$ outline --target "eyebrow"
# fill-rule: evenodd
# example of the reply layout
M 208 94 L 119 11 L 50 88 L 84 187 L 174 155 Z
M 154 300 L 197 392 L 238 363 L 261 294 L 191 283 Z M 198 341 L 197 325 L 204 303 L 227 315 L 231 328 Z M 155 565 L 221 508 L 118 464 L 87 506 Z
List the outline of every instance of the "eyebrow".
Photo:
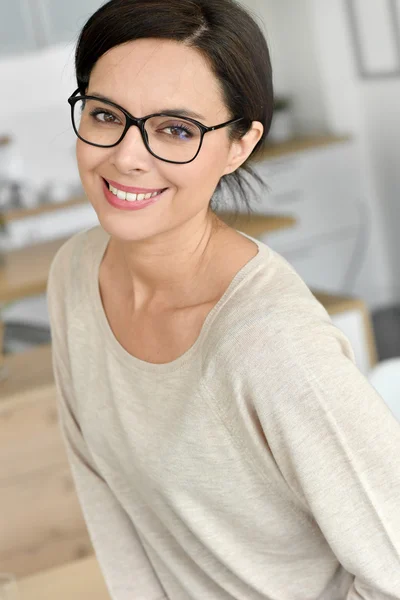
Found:
M 160 114 L 160 113 L 173 116 L 174 115 L 178 115 L 183 117 L 187 117 L 202 121 L 206 119 L 204 116 L 191 110 L 184 108 L 170 108 L 166 109 L 162 109 L 157 112 L 153 114 Z M 120 105 L 110 98 L 96 92 L 91 92 L 89 95 L 105 101 L 111 102 L 119 107 Z

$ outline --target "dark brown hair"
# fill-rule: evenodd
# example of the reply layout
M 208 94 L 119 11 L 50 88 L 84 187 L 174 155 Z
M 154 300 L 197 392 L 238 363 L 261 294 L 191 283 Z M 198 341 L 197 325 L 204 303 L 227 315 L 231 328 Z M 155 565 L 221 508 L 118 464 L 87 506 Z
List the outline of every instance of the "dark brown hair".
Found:
M 273 111 L 273 96 L 272 71 L 269 50 L 261 29 L 249 13 L 236 0 L 109 0 L 90 17 L 79 36 L 75 60 L 77 82 L 81 93 L 86 93 L 91 73 L 97 61 L 109 50 L 119 45 L 142 38 L 160 38 L 178 41 L 198 50 L 206 57 L 222 88 L 225 102 L 233 118 L 244 117 L 243 121 L 230 127 L 230 139 L 239 139 L 250 129 L 252 121 L 260 121 L 264 127 L 264 134 L 246 163 L 238 170 L 221 178 L 216 190 L 217 195 L 226 184 L 236 202 L 238 194 L 250 210 L 246 188 L 253 192 L 250 175 L 261 184 L 261 180 L 247 162 L 255 157 L 261 148 L 270 128 Z

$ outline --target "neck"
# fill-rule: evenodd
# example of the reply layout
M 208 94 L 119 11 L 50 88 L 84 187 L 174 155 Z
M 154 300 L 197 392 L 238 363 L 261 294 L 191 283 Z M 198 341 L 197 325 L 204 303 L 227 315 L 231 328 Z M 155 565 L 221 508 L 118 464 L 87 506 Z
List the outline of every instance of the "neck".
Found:
M 124 241 L 113 238 L 110 243 L 111 265 L 119 273 L 124 284 L 125 293 L 132 303 L 134 309 L 160 310 L 175 307 L 181 307 L 200 302 L 202 297 L 206 297 L 207 293 L 204 289 L 217 237 L 220 230 L 218 220 L 210 210 L 206 215 L 200 215 L 195 219 L 175 229 L 155 238 L 139 241 Z

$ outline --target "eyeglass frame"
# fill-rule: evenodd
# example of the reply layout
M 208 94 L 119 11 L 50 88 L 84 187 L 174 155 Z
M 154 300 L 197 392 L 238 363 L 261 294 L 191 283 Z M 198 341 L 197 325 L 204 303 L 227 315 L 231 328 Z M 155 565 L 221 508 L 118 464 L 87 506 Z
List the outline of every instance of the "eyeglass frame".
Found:
M 176 113 L 156 113 L 140 118 L 133 117 L 126 109 L 111 101 L 100 98 L 96 96 L 86 95 L 77 95 L 80 91 L 79 87 L 68 99 L 71 109 L 71 117 L 73 128 L 78 138 L 89 145 L 102 148 L 111 148 L 117 146 L 124 138 L 131 127 L 136 125 L 139 129 L 145 146 L 152 156 L 164 162 L 175 164 L 188 164 L 194 161 L 199 154 L 203 144 L 204 136 L 206 133 L 217 130 L 245 119 L 244 117 L 236 118 L 221 124 L 209 127 L 194 119 L 189 117 L 184 117 Z M 153 152 L 148 143 L 148 136 L 145 127 L 146 121 L 155 116 L 176 117 L 191 122 L 199 128 L 201 133 L 201 137 L 199 147 L 197 153 L 191 160 L 182 162 L 168 160 L 160 157 Z M 123 132 L 120 138 L 116 143 L 106 146 L 90 142 L 81 137 L 75 125 L 74 110 L 75 104 L 80 100 L 93 99 L 116 108 L 124 114 L 126 118 L 126 124 Z

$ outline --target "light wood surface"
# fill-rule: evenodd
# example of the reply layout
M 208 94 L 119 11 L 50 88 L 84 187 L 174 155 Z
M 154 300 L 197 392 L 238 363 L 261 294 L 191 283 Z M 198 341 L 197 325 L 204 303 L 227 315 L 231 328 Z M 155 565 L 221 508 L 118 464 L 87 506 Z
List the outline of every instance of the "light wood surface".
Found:
M 5 400 L 17 399 L 30 394 L 32 390 L 47 389 L 54 383 L 51 358 L 51 345 L 45 344 L 21 353 L 9 354 L 4 357 L 4 365 L 7 371 L 7 378 L 0 382 L 0 407 Z
M 61 433 L 59 428 L 55 385 L 51 383 L 37 388 L 23 389 L 20 395 L 5 396 L 0 383 L 0 505 L 1 525 L 0 548 L 0 571 L 13 573 L 21 577 L 93 554 L 93 550 L 76 493 Z M 29 360 L 24 367 L 29 370 Z
M 236 215 L 230 212 L 221 212 L 217 215 L 225 222 L 236 229 L 252 237 L 256 238 L 274 231 L 280 230 L 292 227 L 296 225 L 296 219 L 289 215 L 264 215 L 254 214 L 248 215 L 242 214 Z
M 59 239 L 37 244 L 17 250 L 15 250 L 5 253 L 4 259 L 0 264 L 0 303 L 19 299 L 23 297 L 44 293 L 46 289 L 49 268 L 53 258 L 57 251 L 67 238 L 59 238 Z
M 43 345 L 23 353 L 7 355 L 4 362 L 8 372 L 8 378 L 0 383 L 0 514 L 2 519 L 0 541 L 0 571 L 13 573 L 20 577 L 62 565 L 70 561 L 94 554 L 71 475 L 58 420 L 56 393 L 51 361 L 51 345 Z
M 57 203 L 42 204 L 38 206 L 30 208 L 22 208 L 9 210 L 2 212 L 2 220 L 4 224 L 29 217 L 47 213 L 55 212 L 62 209 L 89 203 L 89 202 L 86 196 L 78 196 L 76 197 L 72 197 L 63 202 Z
M 43 572 L 22 580 L 18 581 L 20 596 L 19 600 L 111 600 L 96 558 L 93 556 L 86 559 L 66 564 L 56 569 Z
M 303 152 L 334 145 L 340 143 L 348 142 L 352 138 L 346 135 L 340 136 L 329 134 L 324 135 L 306 136 L 293 138 L 285 142 L 277 143 L 267 142 L 264 148 L 257 157 L 254 162 L 259 162 L 296 153 Z

